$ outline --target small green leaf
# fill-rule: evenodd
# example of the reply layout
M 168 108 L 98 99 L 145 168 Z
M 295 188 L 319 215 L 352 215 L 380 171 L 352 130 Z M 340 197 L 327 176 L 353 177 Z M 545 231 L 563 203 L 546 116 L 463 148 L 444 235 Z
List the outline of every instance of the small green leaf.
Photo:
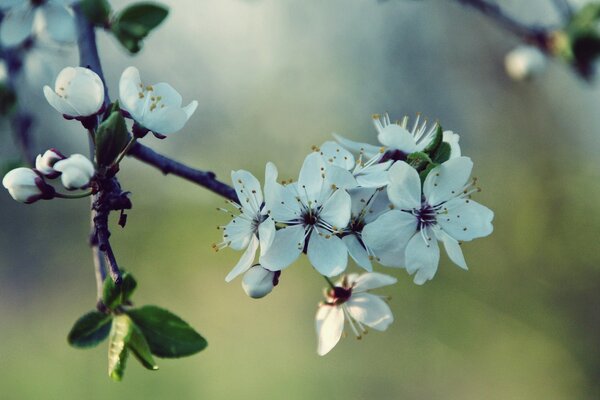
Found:
M 150 349 L 148 343 L 140 329 L 134 324 L 132 326 L 132 331 L 130 340 L 128 344 L 129 348 L 133 353 L 136 358 L 144 367 L 150 370 L 158 370 L 158 367 L 155 362 Z
M 108 356 L 108 373 L 110 378 L 116 381 L 121 381 L 125 370 L 127 355 L 128 357 L 128 344 L 131 337 L 133 325 L 130 318 L 126 315 L 118 315 L 114 317 L 109 337 Z
M 116 111 L 111 113 L 109 117 L 100 124 L 96 132 L 96 155 L 97 161 L 100 166 L 109 166 L 118 156 L 128 143 L 129 135 L 124 117 L 122 115 L 119 111 Z
M 111 25 L 112 32 L 125 48 L 132 53 L 137 53 L 141 48 L 142 40 L 168 16 L 168 9 L 162 5 L 156 3 L 146 2 L 140 2 L 127 7 L 116 15 Z
M 129 272 L 123 271 L 121 284 L 118 287 L 110 277 L 105 278 L 103 289 L 103 302 L 108 308 L 113 309 L 127 302 L 130 298 L 133 292 L 137 286 L 137 282 Z
M 165 358 L 175 358 L 187 356 L 194 354 L 204 349 L 207 345 L 207 341 L 188 324 L 180 318 L 168 311 L 156 306 L 145 306 L 140 308 L 127 311 L 128 314 L 143 333 L 150 347 L 152 354 Z
M 427 166 L 423 171 L 422 170 L 419 174 L 421 182 L 424 183 L 425 180 L 427 176 L 431 171 L 432 170 L 440 164 L 433 163 L 428 165 Z
M 423 151 L 428 154 L 430 154 L 434 153 L 442 142 L 443 138 L 443 131 L 442 127 L 438 124 L 434 139 L 427 145 Z
M 96 26 L 103 27 L 108 24 L 111 11 L 111 6 L 107 0 L 82 0 L 80 3 L 80 7 L 83 13 L 88 19 L 91 22 Z
M 430 158 L 426 153 L 422 152 L 416 152 L 409 154 L 407 157 L 407 163 L 409 164 L 418 171 L 419 171 L 425 168 L 428 164 L 432 162 Z
M 442 142 L 434 154 L 433 154 L 431 158 L 434 163 L 440 164 L 446 161 L 450 158 L 451 150 L 451 149 L 450 145 L 446 142 Z
M 78 348 L 86 348 L 95 346 L 104 340 L 108 336 L 110 329 L 111 316 L 96 311 L 92 311 L 84 315 L 76 321 L 68 335 L 68 341 L 71 346 Z
M 16 105 L 17 99 L 15 92 L 8 86 L 0 81 L 0 116 L 5 116 L 11 113 Z
M 121 295 L 122 293 L 121 303 L 124 304 L 128 302 L 137 286 L 137 282 L 134 278 L 132 274 L 128 272 L 122 272 Z

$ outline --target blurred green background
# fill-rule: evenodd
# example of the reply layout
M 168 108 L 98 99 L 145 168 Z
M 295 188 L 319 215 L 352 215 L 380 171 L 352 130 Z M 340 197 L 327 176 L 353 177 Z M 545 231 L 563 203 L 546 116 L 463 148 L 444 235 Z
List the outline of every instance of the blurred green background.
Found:
M 147 372 L 131 360 L 123 383 L 111 383 L 106 373 L 106 345 L 87 351 L 71 349 L 65 337 L 75 319 L 95 306 L 95 283 L 87 237 L 89 226 L 88 201 L 51 201 L 27 206 L 13 202 L 5 191 L 0 192 L 0 394 L 1 399 L 188 399 L 597 399 L 600 395 L 600 218 L 598 85 L 581 81 L 564 66 L 553 62 L 544 75 L 529 83 L 512 83 L 503 72 L 503 56 L 519 42 L 482 17 L 450 1 L 400 1 L 350 0 L 308 1 L 282 0 L 170 0 L 171 16 L 149 39 L 142 53 L 130 59 L 113 39 L 100 32 L 99 44 L 111 95 L 116 96 L 120 72 L 129 65 L 138 66 L 145 82 L 169 81 L 188 100 L 199 99 L 200 107 L 184 130 L 161 142 L 149 136 L 143 143 L 199 168 L 212 169 L 225 181 L 232 169 L 248 169 L 262 179 L 266 160 L 277 163 L 284 178 L 294 178 L 311 145 L 325 142 L 334 131 L 356 140 L 375 141 L 370 114 L 388 111 L 393 119 L 419 112 L 460 134 L 463 153 L 472 157 L 483 189 L 476 199 L 496 211 L 494 235 L 463 246 L 470 270 L 460 271 L 443 255 L 437 278 L 420 288 L 401 270 L 379 269 L 399 277 L 399 284 L 387 290 L 396 321 L 386 333 L 373 332 L 360 342 L 348 336 L 326 357 L 317 357 L 314 318 L 324 281 L 303 260 L 284 272 L 280 284 L 270 296 L 259 301 L 246 298 L 238 280 L 227 285 L 223 279 L 241 254 L 230 250 L 214 253 L 209 245 L 221 239 L 215 227 L 228 219 L 215 209 L 223 199 L 130 159 L 122 165 L 121 181 L 135 203 L 125 230 L 113 223 L 112 240 L 119 262 L 138 278 L 137 304 L 158 304 L 179 314 L 209 339 L 207 351 L 183 360 L 159 360 L 159 372 Z M 85 133 L 74 123 L 65 121 L 45 103 L 41 90 L 63 66 L 77 64 L 76 49 L 41 48 L 29 56 L 22 100 L 37 112 L 36 151 L 55 146 L 66 153 L 87 152 Z M 499 2 L 528 22 L 556 22 L 549 0 Z M 0 156 L 4 161 L 17 155 L 5 123 L 1 123 Z

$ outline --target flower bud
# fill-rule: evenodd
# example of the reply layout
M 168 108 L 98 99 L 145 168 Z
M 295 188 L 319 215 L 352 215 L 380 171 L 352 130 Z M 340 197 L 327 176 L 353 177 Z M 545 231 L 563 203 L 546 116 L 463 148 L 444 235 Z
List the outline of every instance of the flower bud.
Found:
M 36 157 L 35 166 L 38 171 L 47 177 L 52 179 L 57 177 L 61 174 L 53 168 L 54 164 L 58 161 L 67 158 L 54 148 L 47 150 L 42 156 L 41 154 Z
M 2 182 L 3 186 L 7 189 L 14 200 L 28 204 L 30 204 L 41 199 L 49 199 L 53 198 L 55 192 L 54 188 L 46 183 L 38 172 L 28 168 L 21 167 L 12 170 L 5 175 Z
M 81 189 L 86 187 L 95 173 L 94 166 L 91 161 L 81 154 L 75 154 L 63 160 L 57 161 L 54 165 L 55 170 L 61 173 L 61 180 L 64 187 L 69 190 Z
M 259 263 L 253 266 L 243 275 L 242 286 L 248 296 L 256 299 L 261 298 L 269 294 L 278 283 L 280 271 L 274 272 L 263 268 Z
M 99 112 L 103 105 L 104 99 L 104 86 L 100 77 L 94 72 L 87 68 L 79 67 L 65 67 L 56 78 L 54 91 L 48 86 L 44 86 L 44 94 L 49 104 L 59 112 L 67 117 L 73 118 L 86 117 L 93 115 Z
M 531 78 L 538 75 L 543 72 L 546 66 L 546 59 L 543 53 L 538 48 L 531 46 L 518 46 L 507 54 L 505 58 L 505 68 L 508 75 L 515 80 L 523 80 Z

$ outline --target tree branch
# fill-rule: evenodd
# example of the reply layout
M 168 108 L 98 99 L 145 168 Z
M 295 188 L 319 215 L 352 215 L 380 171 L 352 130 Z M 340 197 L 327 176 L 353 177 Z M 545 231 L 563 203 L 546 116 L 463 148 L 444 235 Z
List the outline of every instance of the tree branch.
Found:
M 175 175 L 204 187 L 234 202 L 239 202 L 236 192 L 232 187 L 218 180 L 213 172 L 198 170 L 190 167 L 182 163 L 160 154 L 149 148 L 137 142 L 127 154 L 158 169 L 165 175 L 170 174 Z

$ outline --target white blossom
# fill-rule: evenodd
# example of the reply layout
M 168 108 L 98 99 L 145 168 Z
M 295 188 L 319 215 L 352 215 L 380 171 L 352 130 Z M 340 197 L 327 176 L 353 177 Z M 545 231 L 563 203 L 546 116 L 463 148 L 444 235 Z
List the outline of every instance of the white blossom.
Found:
M 67 158 L 59 161 L 54 164 L 54 169 L 61 173 L 61 180 L 64 187 L 69 190 L 82 189 L 88 186 L 91 179 L 95 173 L 94 164 L 87 158 L 80 154 L 74 154 Z
M 280 273 L 279 271 L 275 272 L 263 268 L 260 264 L 256 264 L 246 271 L 242 280 L 242 286 L 245 292 L 249 297 L 257 299 L 261 298 L 269 294 L 278 283 Z
M 518 81 L 532 78 L 540 74 L 545 70 L 547 62 L 545 55 L 536 47 L 527 45 L 521 45 L 510 51 L 505 57 L 504 63 L 507 74 L 513 79 Z
M 264 205 L 263 196 L 259 181 L 249 172 L 244 170 L 238 170 L 231 173 L 232 182 L 237 194 L 240 204 L 229 202 L 238 210 L 239 215 L 234 217 L 230 223 L 223 227 L 223 242 L 212 246 L 217 250 L 226 247 L 230 247 L 235 250 L 246 249 L 239 261 L 224 279 L 229 282 L 239 275 L 247 271 L 253 264 L 259 245 L 261 255 L 267 251 L 273 241 L 275 233 L 275 222 L 267 215 Z M 265 175 L 269 175 L 272 165 L 267 164 Z M 228 212 L 225 208 L 220 210 Z
M 76 37 L 75 24 L 73 15 L 68 6 L 72 4 L 76 0 L 47 0 L 43 2 L 35 2 L 31 0 L 0 0 L 0 9 L 4 11 L 5 15 L 0 26 L 0 42 L 3 46 L 10 47 L 18 46 L 33 34 L 47 33 L 52 40 L 62 43 L 70 43 L 75 41 Z
M 265 268 L 274 271 L 282 270 L 294 262 L 305 248 L 310 262 L 319 273 L 328 276 L 337 275 L 344 271 L 347 265 L 347 250 L 341 238 L 337 236 L 347 225 L 350 219 L 351 203 L 350 196 L 343 186 L 354 179 L 344 169 L 333 166 L 328 167 L 318 152 L 313 152 L 306 157 L 297 182 L 284 185 L 277 183 L 277 170 L 273 167 L 272 173 L 266 178 L 265 187 L 266 209 L 270 216 L 277 222 L 287 226 L 277 231 L 271 247 L 259 260 Z
M 383 274 L 370 272 L 361 275 L 351 274 L 345 277 L 333 288 L 327 291 L 325 302 L 320 305 L 316 316 L 316 330 L 318 338 L 318 344 L 317 353 L 322 356 L 328 353 L 339 341 L 343 333 L 345 320 L 347 320 L 354 334 L 359 339 L 367 330 L 365 326 L 381 331 L 385 331 L 393 321 L 393 315 L 383 296 L 366 293 L 370 290 L 397 283 L 396 278 Z
M 35 163 L 36 169 L 45 176 L 49 178 L 55 178 L 61 174 L 53 168 L 55 163 L 66 158 L 65 156 L 61 154 L 58 150 L 52 148 L 46 151 L 43 155 L 39 154 L 36 158 Z
M 390 169 L 390 183 L 387 189 L 388 197 L 395 208 L 380 216 L 374 221 L 365 226 L 362 237 L 366 244 L 378 254 L 387 254 L 388 266 L 404 266 L 410 274 L 415 274 L 414 283 L 421 284 L 433 278 L 438 267 L 440 253 L 437 241 L 442 241 L 450 259 L 461 268 L 468 269 L 459 245 L 459 241 L 468 241 L 491 234 L 493 230 L 492 222 L 494 214 L 490 209 L 472 200 L 469 196 L 480 189 L 474 187 L 475 180 L 469 180 L 472 168 L 472 161 L 467 157 L 458 157 L 447 161 L 433 169 L 426 177 L 421 191 L 421 182 L 417 171 L 404 162 L 398 161 Z
M 53 197 L 54 193 L 54 189 L 49 185 L 45 183 L 41 175 L 37 172 L 28 168 L 21 167 L 9 171 L 4 177 L 2 181 L 3 186 L 7 189 L 14 200 L 28 204 L 29 204 L 41 199 L 48 199 Z
M 101 110 L 104 100 L 104 86 L 100 77 L 90 69 L 81 67 L 66 67 L 57 76 L 54 90 L 48 86 L 44 86 L 44 94 L 50 105 L 63 115 L 73 118 L 86 117 L 96 114 Z
M 131 66 L 124 70 L 120 79 L 119 88 L 119 95 L 122 108 L 127 111 L 136 122 L 143 127 L 157 134 L 167 135 L 181 130 L 199 105 L 196 99 L 186 106 L 182 108 L 182 97 L 172 86 L 166 83 L 160 83 L 149 85 L 142 83 L 138 69 Z

